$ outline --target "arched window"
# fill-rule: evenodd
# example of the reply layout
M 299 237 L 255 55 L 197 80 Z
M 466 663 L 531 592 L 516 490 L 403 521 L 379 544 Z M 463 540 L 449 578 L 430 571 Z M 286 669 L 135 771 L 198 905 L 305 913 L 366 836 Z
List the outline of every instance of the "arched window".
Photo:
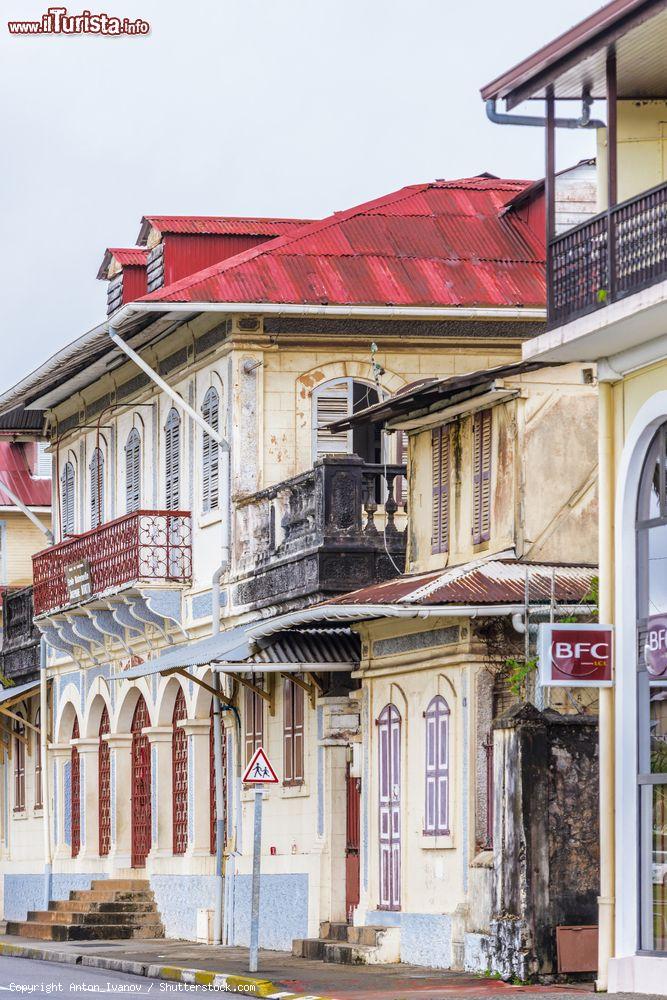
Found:
M 425 715 L 426 730 L 425 735 L 425 825 L 424 834 L 432 836 L 450 833 L 450 792 L 449 769 L 449 730 L 450 710 L 444 698 L 438 695 L 432 699 L 427 708 Z
M 180 417 L 176 409 L 172 407 L 168 414 L 165 426 L 165 504 L 167 510 L 179 510 L 180 500 Z
M 188 755 L 187 736 L 184 729 L 178 723 L 187 719 L 187 709 L 183 690 L 179 687 L 174 706 L 172 720 L 172 792 L 173 814 L 173 853 L 180 856 L 186 852 L 188 840 Z
M 638 778 L 639 786 L 641 901 L 641 949 L 653 952 L 667 952 L 667 881 L 664 876 L 664 862 L 667 857 L 667 655 L 664 645 L 664 637 L 667 626 L 667 578 L 664 571 L 667 561 L 667 424 L 663 424 L 654 437 L 644 463 L 640 485 L 637 510 L 637 572 L 638 618 L 637 627 L 639 653 L 637 667 Z
M 95 448 L 90 463 L 90 508 L 91 528 L 97 528 L 104 520 L 104 457 L 100 448 Z
M 133 427 L 128 436 L 125 447 L 126 464 L 126 512 L 131 513 L 139 510 L 141 505 L 141 439 L 138 429 Z
M 75 528 L 75 474 L 74 467 L 71 461 L 67 461 L 64 466 L 61 475 L 61 480 L 60 484 L 61 490 L 61 538 L 64 539 L 68 536 L 74 534 Z
M 151 758 L 149 741 L 143 730 L 150 726 L 150 719 L 145 699 L 140 695 L 134 711 L 131 727 L 132 737 L 132 762 L 131 807 L 132 826 L 131 839 L 131 865 L 135 868 L 143 868 L 151 846 L 152 831 L 151 826 L 152 807 L 151 802 Z
M 380 401 L 378 389 L 372 384 L 349 378 L 340 378 L 323 383 L 314 390 L 312 400 L 313 437 L 312 441 L 313 461 L 331 454 L 357 454 L 370 464 L 383 462 L 383 443 L 380 425 L 369 423 L 349 431 L 329 432 L 327 425 Z
M 219 504 L 219 447 L 216 441 L 203 430 L 202 435 L 202 510 L 206 512 L 217 509 Z M 219 395 L 215 388 L 211 386 L 205 394 L 202 406 L 202 417 L 215 431 L 219 431 Z
M 34 752 L 35 756 L 34 779 L 34 806 L 35 810 L 43 808 L 42 768 L 41 754 L 40 735 L 37 733 L 34 734 Z M 41 727 L 41 709 L 38 708 L 35 715 L 34 725 L 39 730 Z
M 80 764 L 78 748 L 72 744 L 71 751 L 71 795 L 70 799 L 71 815 L 71 858 L 77 857 L 80 851 L 81 837 L 81 825 L 80 820 L 81 808 L 80 785 Z M 71 739 L 78 740 L 80 735 L 78 720 L 75 716 Z
M 23 722 L 15 720 L 12 727 L 13 731 L 14 755 L 14 812 L 23 812 L 26 808 L 26 789 L 25 770 L 26 748 L 26 728 Z
M 108 710 L 105 704 L 101 715 L 98 733 L 99 744 L 98 757 L 98 798 L 99 854 L 102 858 L 110 853 L 111 841 L 111 789 L 110 766 L 110 750 L 109 743 L 103 737 L 110 732 L 110 723 Z

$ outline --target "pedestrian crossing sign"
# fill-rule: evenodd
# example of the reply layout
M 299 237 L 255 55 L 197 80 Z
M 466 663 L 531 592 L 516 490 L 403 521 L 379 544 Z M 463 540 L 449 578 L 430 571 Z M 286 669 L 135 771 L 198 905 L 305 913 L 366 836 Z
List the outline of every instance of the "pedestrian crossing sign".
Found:
M 242 783 L 251 784 L 278 783 L 278 777 L 263 748 L 259 747 L 255 752 L 246 768 L 242 778 Z

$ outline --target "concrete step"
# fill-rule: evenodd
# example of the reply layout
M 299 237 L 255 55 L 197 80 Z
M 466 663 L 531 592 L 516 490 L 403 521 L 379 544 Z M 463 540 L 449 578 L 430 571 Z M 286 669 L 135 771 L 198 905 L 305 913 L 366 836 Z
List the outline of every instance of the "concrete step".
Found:
M 49 912 L 58 913 L 72 912 L 85 913 L 94 912 L 98 913 L 109 912 L 145 913 L 150 912 L 157 912 L 155 904 L 153 900 L 129 901 L 121 901 L 115 900 L 105 901 L 93 900 L 85 899 L 50 901 L 49 906 Z
M 336 940 L 320 939 L 296 939 L 292 945 L 292 953 L 294 957 L 339 964 L 373 964 L 373 954 L 376 949 L 370 946 L 358 945 Z
M 154 893 L 149 890 L 142 891 L 136 890 L 131 891 L 113 890 L 75 890 L 70 892 L 70 901 L 83 900 L 106 902 L 154 902 Z
M 349 925 L 344 922 L 339 922 L 325 921 L 320 923 L 320 940 L 348 941 L 348 937 Z
M 377 964 L 394 963 L 400 961 L 400 929 L 396 927 L 379 927 L 373 926 L 361 927 L 323 922 L 320 928 L 332 936 L 315 939 L 297 939 L 292 942 L 292 954 L 296 957 L 339 964 Z M 342 935 L 344 927 L 347 940 L 334 938 L 333 935 Z
M 349 925 L 347 931 L 347 941 L 352 944 L 357 944 L 378 947 L 388 928 L 381 926 L 355 926 Z
M 72 924 L 31 921 L 32 922 L 8 922 L 7 933 L 33 939 L 61 941 L 76 940 L 105 940 L 138 938 L 143 939 L 164 938 L 164 928 L 160 922 L 146 923 L 134 926 L 126 924 Z
M 135 891 L 146 891 L 150 890 L 150 882 L 146 879 L 104 879 L 100 880 L 92 880 L 90 888 L 93 890 L 112 890 Z
M 152 910 L 128 913 L 124 911 L 86 912 L 72 911 L 30 911 L 27 915 L 27 922 L 32 922 L 58 924 L 97 924 L 137 926 L 147 922 L 153 923 L 160 919 L 157 912 Z

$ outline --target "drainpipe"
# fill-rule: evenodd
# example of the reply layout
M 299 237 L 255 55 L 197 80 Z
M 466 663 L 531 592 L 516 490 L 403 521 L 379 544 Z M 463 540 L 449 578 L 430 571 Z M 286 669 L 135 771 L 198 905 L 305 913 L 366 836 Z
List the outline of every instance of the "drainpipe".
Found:
M 546 123 L 546 117 L 499 113 L 496 109 L 496 98 L 485 101 L 487 118 L 495 124 L 525 126 L 544 127 Z M 606 127 L 604 122 L 590 118 L 590 107 L 594 101 L 589 94 L 584 94 L 582 101 L 582 115 L 578 118 L 555 118 L 554 123 L 557 128 L 577 129 L 581 128 L 588 129 L 597 129 Z
M 49 719 L 48 712 L 47 663 L 46 640 L 42 635 L 40 641 L 40 750 L 43 814 L 44 887 L 44 905 L 47 910 L 52 896 L 52 866 L 50 828 L 50 796 L 48 754 L 48 727 Z
M 45 536 L 49 545 L 53 545 L 54 539 L 52 531 L 44 525 L 36 515 L 29 508 L 12 490 L 6 483 L 3 477 L 0 475 L 0 487 L 10 498 L 13 502 L 22 512 Z
M 614 687 L 599 690 L 600 834 L 600 871 L 598 973 L 596 987 L 598 991 L 606 991 L 608 984 L 608 964 L 615 951 L 615 822 Z M 599 620 L 606 625 L 614 622 L 614 458 L 613 435 L 613 386 L 608 382 L 599 382 Z

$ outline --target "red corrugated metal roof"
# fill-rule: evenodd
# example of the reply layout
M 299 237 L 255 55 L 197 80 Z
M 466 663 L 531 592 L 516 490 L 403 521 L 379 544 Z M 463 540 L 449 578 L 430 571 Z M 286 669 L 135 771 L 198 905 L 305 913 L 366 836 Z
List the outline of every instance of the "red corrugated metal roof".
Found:
M 51 478 L 36 478 L 31 475 L 31 468 L 36 468 L 36 457 L 37 445 L 33 443 L 16 443 L 0 441 L 0 475 L 6 484 L 26 506 L 51 507 Z M 15 506 L 14 501 L 0 488 L 0 506 Z
M 260 236 L 273 237 L 285 235 L 304 225 L 310 224 L 311 220 L 274 218 L 191 216 L 164 216 L 152 215 L 143 217 L 138 242 L 145 242 L 151 227 L 163 234 L 172 233 L 183 234 Z
M 503 206 L 531 182 L 482 177 L 410 186 L 310 225 L 235 256 L 144 297 L 148 301 L 198 302 L 258 302 L 310 304 L 438 306 L 543 307 L 545 303 L 544 242 L 526 223 L 511 214 L 502 214 Z
M 134 247 L 132 248 L 107 248 L 104 255 L 103 260 L 97 275 L 98 279 L 105 280 L 109 278 L 108 271 L 113 258 L 120 266 L 147 266 L 148 251 L 144 248 Z
M 555 600 L 560 603 L 579 604 L 590 593 L 597 568 L 585 565 L 560 565 L 523 563 L 515 560 L 499 559 L 480 564 L 466 565 L 449 570 L 415 576 L 403 576 L 386 583 L 371 586 L 333 599 L 329 604 L 356 605 L 398 604 L 405 605 L 499 605 L 524 603 L 526 572 L 529 578 L 529 598 L 531 603 L 550 603 L 553 578 Z

